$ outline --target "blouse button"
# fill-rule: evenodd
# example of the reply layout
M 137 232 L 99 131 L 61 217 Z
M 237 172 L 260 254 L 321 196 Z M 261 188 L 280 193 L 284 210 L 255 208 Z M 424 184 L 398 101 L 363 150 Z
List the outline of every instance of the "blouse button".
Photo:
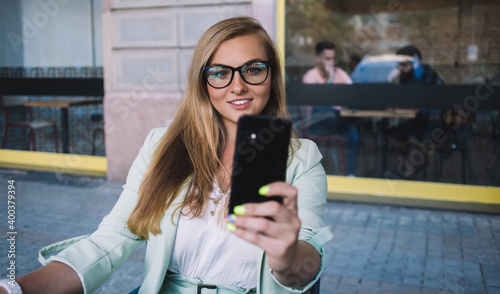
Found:
M 214 216 L 215 212 L 214 211 L 210 211 L 211 216 Z
M 218 200 L 216 198 L 214 201 L 215 204 L 218 204 Z

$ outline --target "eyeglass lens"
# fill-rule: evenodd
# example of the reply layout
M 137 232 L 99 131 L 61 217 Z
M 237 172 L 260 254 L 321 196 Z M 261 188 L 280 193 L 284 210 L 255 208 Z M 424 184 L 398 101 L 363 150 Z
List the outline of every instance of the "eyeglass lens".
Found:
M 253 61 L 248 63 L 247 63 L 240 67 L 236 68 L 231 68 L 233 67 L 219 65 L 206 68 L 205 72 L 205 76 L 208 82 L 212 87 L 217 88 L 221 88 L 225 87 L 230 84 L 234 76 L 234 71 L 239 71 L 244 81 L 249 84 L 255 85 L 263 83 L 267 79 L 268 73 L 268 64 L 260 61 Z

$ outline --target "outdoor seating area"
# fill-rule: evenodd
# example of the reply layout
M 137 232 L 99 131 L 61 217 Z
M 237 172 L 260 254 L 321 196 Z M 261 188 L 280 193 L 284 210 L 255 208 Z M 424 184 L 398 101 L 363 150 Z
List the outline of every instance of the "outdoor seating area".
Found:
M 72 97 L 56 98 L 48 96 L 37 97 L 33 96 L 16 96 L 3 98 L 2 101 L 10 101 L 4 104 L 2 122 L 7 122 L 3 131 L 2 149 L 25 150 L 48 152 L 57 152 L 85 155 L 105 155 L 104 136 L 103 132 L 102 97 Z M 8 104 L 17 99 L 18 104 Z
M 22 88 L 15 89 L 11 94 L 7 89 L 0 93 L 2 99 L 2 111 L 3 115 L 0 119 L 1 125 L 5 126 L 3 133 L 2 149 L 23 150 L 105 156 L 103 125 L 103 96 L 89 96 L 86 92 L 73 89 L 65 95 L 51 95 L 51 93 L 66 87 L 69 82 L 84 82 L 91 79 L 103 81 L 103 67 L 0 67 L 0 78 L 5 85 L 20 84 Z M 56 82 L 60 84 L 49 85 L 48 82 Z M 40 84 L 26 84 L 40 81 Z

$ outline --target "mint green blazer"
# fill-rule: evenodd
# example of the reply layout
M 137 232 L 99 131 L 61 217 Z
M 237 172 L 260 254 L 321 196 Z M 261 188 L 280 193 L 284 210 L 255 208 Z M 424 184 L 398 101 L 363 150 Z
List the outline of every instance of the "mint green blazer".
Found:
M 139 244 L 145 242 L 127 229 L 126 221 L 137 203 L 137 193 L 143 176 L 149 164 L 156 146 L 166 132 L 166 128 L 158 128 L 152 130 L 147 137 L 129 172 L 123 192 L 112 210 L 102 221 L 98 228 L 94 233 L 65 249 L 58 254 L 49 258 L 46 262 L 57 261 L 63 262 L 73 268 L 81 279 L 85 293 L 92 293 L 110 277 L 130 256 Z M 330 227 L 325 227 L 323 220 L 327 189 L 326 178 L 324 170 L 320 163 L 321 155 L 315 143 L 309 140 L 301 140 L 301 147 L 297 150 L 287 168 L 287 182 L 295 186 L 298 190 L 298 214 L 302 224 L 298 239 L 307 241 L 315 247 L 322 257 L 320 270 L 316 277 L 301 288 L 292 288 L 281 285 L 273 276 L 267 264 L 264 252 L 260 250 L 257 255 L 257 263 L 259 272 L 257 293 L 269 294 L 290 293 L 301 293 L 310 288 L 319 278 L 324 268 L 325 254 L 323 247 L 333 236 Z M 160 224 L 161 232 L 158 236 L 151 235 L 147 245 L 144 263 L 144 280 L 139 293 L 143 294 L 160 293 L 171 257 L 175 239 L 180 210 L 173 216 L 174 223 L 170 220 L 175 207 L 184 200 L 188 187 L 184 187 L 174 203 L 165 213 Z

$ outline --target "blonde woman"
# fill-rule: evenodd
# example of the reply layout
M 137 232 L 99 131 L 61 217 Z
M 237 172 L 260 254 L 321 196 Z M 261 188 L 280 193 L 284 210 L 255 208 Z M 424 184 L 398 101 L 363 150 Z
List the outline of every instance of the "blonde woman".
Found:
M 214 293 L 212 288 L 217 288 L 218 293 L 303 293 L 318 280 L 324 266 L 323 246 L 332 238 L 331 230 L 325 226 L 322 219 L 326 200 L 326 177 L 320 162 L 321 157 L 314 142 L 291 139 L 286 182 L 273 182 L 261 189 L 263 196 L 283 196 L 283 205 L 273 201 L 241 206 L 228 214 L 227 209 L 238 119 L 242 115 L 258 114 L 276 117 L 288 117 L 279 58 L 270 38 L 257 21 L 246 16 L 224 20 L 209 28 L 201 38 L 195 50 L 191 65 L 185 98 L 173 122 L 168 128 L 155 129 L 151 131 L 130 170 L 123 193 L 109 215 L 104 218 L 97 231 L 50 258 L 46 266 L 18 279 L 19 284 L 25 293 L 91 293 L 107 280 L 111 275 L 133 252 L 141 242 L 148 240 L 144 266 L 144 281 L 138 293 Z

